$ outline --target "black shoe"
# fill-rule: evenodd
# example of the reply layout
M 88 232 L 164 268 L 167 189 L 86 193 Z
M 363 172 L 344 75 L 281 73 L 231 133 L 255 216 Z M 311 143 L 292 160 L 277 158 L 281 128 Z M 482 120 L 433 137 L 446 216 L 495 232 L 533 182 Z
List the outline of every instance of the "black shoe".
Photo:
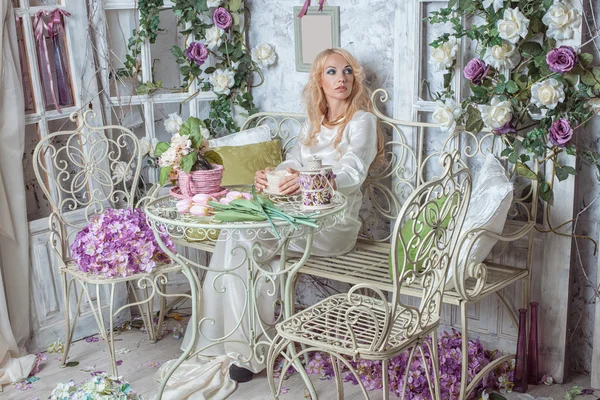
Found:
M 231 379 L 236 382 L 241 383 L 247 382 L 252 380 L 253 376 L 253 372 L 247 369 L 238 366 L 234 364 L 231 364 L 229 370 L 229 375 Z

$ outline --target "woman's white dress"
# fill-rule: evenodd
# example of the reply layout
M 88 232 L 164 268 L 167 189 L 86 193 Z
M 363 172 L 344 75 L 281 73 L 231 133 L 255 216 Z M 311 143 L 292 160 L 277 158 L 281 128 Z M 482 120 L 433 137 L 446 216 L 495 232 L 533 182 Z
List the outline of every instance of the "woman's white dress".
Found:
M 235 383 L 228 379 L 227 372 L 231 362 L 257 373 L 264 369 L 265 364 L 251 357 L 253 351 L 266 357 L 268 350 L 265 345 L 253 350 L 245 343 L 252 334 L 259 335 L 263 333 L 262 325 L 256 322 L 254 332 L 250 329 L 247 316 L 242 317 L 246 308 L 246 299 L 248 264 L 244 261 L 254 241 L 241 238 L 217 242 L 210 264 L 211 269 L 235 269 L 233 274 L 224 274 L 211 271 L 207 273 L 201 293 L 202 303 L 200 331 L 194 349 L 207 348 L 198 356 L 187 361 L 179 367 L 169 382 L 163 399 L 183 399 L 226 398 L 235 388 Z M 376 117 L 368 112 L 358 110 L 345 128 L 340 144 L 335 149 L 333 143 L 337 133 L 337 128 L 330 129 L 323 126 L 310 147 L 304 144 L 309 125 L 304 124 L 297 140 L 284 161 L 275 169 L 302 168 L 314 157 L 322 158 L 324 165 L 332 165 L 338 190 L 347 197 L 347 213 L 344 221 L 329 229 L 325 228 L 315 235 L 311 254 L 319 256 L 332 256 L 344 254 L 354 248 L 361 224 L 358 217 L 363 195 L 360 189 L 377 152 Z M 278 280 L 269 282 L 263 279 L 258 284 L 255 291 L 256 305 L 262 320 L 273 322 L 274 304 L 277 297 Z M 295 252 L 303 252 L 306 242 L 302 239 L 294 239 L 288 248 Z M 276 240 L 268 241 L 260 240 L 265 249 L 273 249 L 278 244 Z M 181 348 L 186 349 L 190 342 L 191 331 L 189 326 Z M 215 339 L 224 337 L 241 342 L 215 344 Z M 269 266 L 274 271 L 279 270 L 279 257 L 275 256 Z M 162 367 L 161 376 L 165 371 L 166 366 Z

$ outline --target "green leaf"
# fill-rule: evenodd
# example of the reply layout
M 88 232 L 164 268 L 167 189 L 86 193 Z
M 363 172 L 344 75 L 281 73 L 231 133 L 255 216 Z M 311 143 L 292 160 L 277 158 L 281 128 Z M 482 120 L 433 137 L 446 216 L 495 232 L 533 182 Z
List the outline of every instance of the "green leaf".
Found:
M 210 67 L 206 68 L 204 72 L 207 74 L 211 74 L 216 71 L 216 68 L 214 67 Z
M 590 71 L 585 71 L 581 76 L 581 81 L 586 85 L 594 87 L 597 83 L 593 73 L 589 72 Z
M 71 361 L 65 364 L 67 365 L 65 366 L 70 367 L 74 367 L 79 365 L 79 362 L 75 361 Z
M 589 53 L 582 53 L 578 55 L 578 59 L 581 64 L 585 67 L 589 66 L 593 61 L 593 55 Z
M 562 168 L 557 166 L 556 168 L 555 166 L 555 174 L 559 181 L 563 181 L 567 179 L 569 175 L 567 171 L 566 171 Z
M 531 56 L 535 56 L 533 57 L 540 55 L 543 51 L 542 47 L 539 43 L 528 41 L 530 42 L 526 42 L 521 45 L 521 52 L 525 54 Z
M 535 34 L 536 33 L 540 33 L 544 30 L 544 25 L 541 19 L 536 17 L 537 18 L 532 18 L 530 21 L 529 29 Z
M 196 150 L 194 150 L 182 157 L 181 162 L 181 166 L 183 170 L 187 173 L 191 173 L 190 172 L 197 159 L 197 154 Z
M 518 163 L 516 166 L 517 173 L 522 176 L 528 179 L 533 180 L 537 180 L 537 176 L 526 164 L 522 163 Z
M 173 46 L 171 49 L 172 54 L 177 58 L 183 58 L 185 57 L 182 49 L 178 46 Z
M 576 175 L 577 173 L 577 172 L 574 167 L 569 166 L 565 166 L 561 168 L 566 171 L 568 174 L 572 175 Z
M 513 149 L 511 148 L 505 148 L 501 153 L 501 157 L 503 157 L 507 156 L 513 152 Z
M 201 133 L 201 127 L 204 127 L 204 123 L 199 119 L 195 117 L 189 117 L 182 125 L 179 134 L 183 136 L 184 135 L 189 135 L 190 139 L 192 142 L 192 147 L 198 149 L 202 143 L 203 139 Z
M 506 82 L 506 90 L 511 94 L 516 93 L 519 89 L 518 85 L 514 82 L 514 81 L 510 80 Z
M 500 394 L 494 392 L 489 394 L 489 399 L 492 400 L 507 400 L 506 397 L 505 397 Z
M 518 154 L 515 150 L 515 152 L 511 153 L 509 157 L 508 156 L 508 161 L 513 164 L 517 164 L 518 160 Z
M 495 93 L 500 94 L 504 92 L 506 87 L 506 84 L 504 82 L 500 82 L 502 83 L 497 84 L 494 88 Z
M 238 11 L 240 8 L 242 1 L 243 0 L 230 0 L 229 5 L 229 10 L 232 12 Z
M 237 13 L 232 13 L 233 21 L 234 25 L 239 26 L 240 24 L 240 17 L 239 13 L 235 12 Z
M 579 75 L 571 71 L 564 74 L 563 73 L 563 78 L 570 84 L 568 85 L 575 87 L 578 83 L 579 79 Z
M 223 165 L 223 161 L 221 156 L 216 152 L 212 150 L 210 150 L 202 156 L 206 159 L 211 163 L 216 164 Z
M 168 142 L 158 142 L 158 143 L 155 148 L 154 155 L 156 157 L 160 157 L 165 151 L 169 149 L 170 145 Z
M 160 171 L 159 182 L 161 186 L 168 180 L 170 173 L 172 169 L 172 166 L 168 166 L 166 167 L 162 167 Z
M 480 111 L 476 108 L 471 105 L 467 108 L 467 118 L 466 125 L 465 129 L 469 132 L 476 133 L 480 132 L 483 128 L 484 125 L 482 120 Z
M 539 190 L 539 195 L 541 199 L 547 202 L 548 202 L 552 199 L 553 193 L 552 189 L 550 185 L 547 181 L 543 181 L 540 183 Z

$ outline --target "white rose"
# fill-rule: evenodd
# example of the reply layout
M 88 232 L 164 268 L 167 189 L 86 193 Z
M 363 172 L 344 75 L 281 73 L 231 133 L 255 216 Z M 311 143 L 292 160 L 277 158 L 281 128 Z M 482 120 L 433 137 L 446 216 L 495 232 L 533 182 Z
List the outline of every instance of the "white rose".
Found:
M 549 109 L 554 109 L 557 105 L 559 103 L 563 102 L 565 98 L 564 85 L 552 77 L 541 82 L 534 83 L 531 89 L 531 102 L 539 108 L 546 107 Z
M 218 7 L 222 4 L 222 0 L 207 0 L 207 7 L 211 8 L 212 7 Z
M 559 1 L 555 1 L 542 18 L 542 22 L 548 27 L 547 34 L 548 38 L 561 39 L 570 39 L 573 37 L 574 29 L 580 27 L 582 20 L 581 15 L 577 9 L 569 5 Z
M 509 8 L 504 11 L 503 19 L 497 22 L 497 27 L 500 37 L 514 44 L 518 42 L 520 37 L 525 38 L 528 32 L 528 26 L 530 21 L 520 12 L 518 7 L 514 9 Z
M 448 132 L 453 133 L 456 127 L 456 120 L 460 117 L 461 113 L 461 108 L 456 103 L 453 99 L 446 99 L 445 103 L 440 101 L 436 101 L 437 107 L 433 114 L 433 118 L 436 123 L 440 124 L 442 130 Z
M 521 58 L 519 53 L 514 45 L 506 41 L 499 45 L 495 45 L 487 49 L 483 57 L 483 60 L 497 70 L 504 68 L 512 69 L 517 65 Z
M 253 61 L 259 65 L 264 66 L 269 66 L 275 63 L 277 57 L 273 47 L 269 43 L 264 43 L 254 47 L 251 51 Z
M 484 105 L 480 106 L 480 110 L 484 124 L 490 129 L 496 129 L 501 127 L 511 120 L 512 116 L 512 111 L 511 106 L 509 101 L 503 101 L 498 97 L 493 97 L 489 106 Z
M 177 150 L 178 149 L 172 146 L 171 147 L 161 154 L 161 155 L 158 162 L 160 167 L 166 167 L 177 164 L 178 163 L 179 157 Z
M 446 42 L 437 48 L 433 49 L 432 53 L 428 62 L 431 65 L 438 71 L 444 71 L 451 67 L 453 63 L 458 48 L 456 38 L 450 37 L 448 42 Z
M 230 89 L 234 84 L 234 72 L 230 70 L 223 70 L 217 69 L 214 73 L 210 75 L 209 81 L 213 86 L 213 91 L 217 94 L 223 94 L 227 95 L 230 93 Z
M 190 138 L 189 140 L 189 135 L 184 135 L 174 134 L 171 139 L 171 147 L 175 147 L 176 151 L 181 152 L 182 155 L 186 155 L 190 152 L 192 143 Z
M 171 113 L 168 117 L 164 122 L 164 124 L 166 131 L 172 134 L 174 134 L 178 133 L 183 122 L 182 118 L 176 113 Z
M 218 47 L 222 44 L 222 37 L 224 30 L 217 27 L 218 26 L 214 26 L 206 30 L 205 34 L 206 46 L 210 49 L 214 49 Z
M 153 148 L 154 148 L 152 143 L 148 138 L 144 137 L 139 142 L 140 149 L 143 157 L 149 154 L 153 154 Z
M 494 8 L 494 11 L 497 12 L 502 8 L 504 4 L 504 0 L 483 0 L 483 7 L 487 9 L 488 8 L 493 4 Z

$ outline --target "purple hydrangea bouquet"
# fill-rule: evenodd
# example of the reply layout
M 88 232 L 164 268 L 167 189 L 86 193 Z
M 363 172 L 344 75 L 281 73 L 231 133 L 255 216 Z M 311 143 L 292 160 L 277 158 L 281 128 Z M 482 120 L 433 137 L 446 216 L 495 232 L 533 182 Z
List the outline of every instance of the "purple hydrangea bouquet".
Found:
M 155 238 L 152 228 L 147 224 L 145 214 L 139 209 L 107 209 L 104 213 L 93 217 L 88 225 L 77 234 L 71 248 L 71 252 L 74 263 L 81 271 L 107 277 L 125 277 L 140 272 L 151 272 L 156 263 L 171 263 L 170 259 L 160 248 Z M 167 234 L 162 234 L 161 238 L 163 242 L 171 251 L 175 252 L 175 245 Z
M 526 164 L 533 157 L 541 162 L 554 161 L 554 175 L 560 182 L 576 172 L 574 168 L 559 164 L 557 154 L 565 152 L 595 163 L 600 158 L 580 146 L 576 148 L 573 139 L 575 132 L 600 111 L 600 68 L 592 66 L 593 56 L 560 41 L 572 39 L 582 24 L 582 15 L 571 3 L 558 0 L 531 0 L 526 2 L 509 0 L 450 0 L 447 7 L 430 13 L 428 19 L 431 24 L 446 24 L 451 27 L 450 32 L 442 34 L 429 45 L 433 48 L 428 62 L 445 76 L 442 90 L 429 96 L 438 103 L 432 118 L 448 132 L 453 132 L 457 125 L 463 125 L 467 131 L 477 133 L 485 129 L 506 138 L 507 147 L 503 153 L 516 168 L 517 173 L 531 179 L 538 179 L 540 197 L 547 202 L 552 198 L 551 184 L 535 174 Z M 456 62 L 460 40 L 471 40 L 475 55 L 460 69 Z M 452 81 L 454 72 L 461 73 L 470 89 L 464 99 L 456 99 Z M 463 19 L 475 22 L 463 25 Z

